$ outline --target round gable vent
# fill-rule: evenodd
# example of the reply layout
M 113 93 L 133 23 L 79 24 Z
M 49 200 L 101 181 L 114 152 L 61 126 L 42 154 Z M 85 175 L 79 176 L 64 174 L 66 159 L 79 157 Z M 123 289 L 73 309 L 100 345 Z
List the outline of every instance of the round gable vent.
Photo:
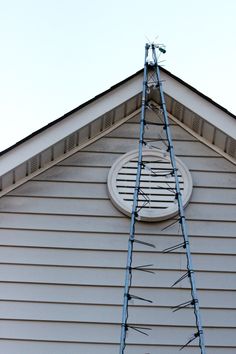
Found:
M 145 221 L 156 221 L 168 219 L 178 213 L 178 206 L 176 198 L 175 181 L 173 174 L 173 169 L 170 160 L 165 151 L 159 150 L 151 150 L 143 149 L 142 170 L 138 203 L 138 211 L 139 219 Z M 133 198 L 136 179 L 136 175 L 138 158 L 138 150 L 134 150 L 124 155 L 115 162 L 111 168 L 108 177 L 108 189 L 110 197 L 114 205 L 123 213 L 130 216 L 132 211 Z M 179 181 L 184 207 L 188 202 L 192 192 L 192 179 L 189 171 L 182 161 L 176 158 L 176 164 L 178 171 Z

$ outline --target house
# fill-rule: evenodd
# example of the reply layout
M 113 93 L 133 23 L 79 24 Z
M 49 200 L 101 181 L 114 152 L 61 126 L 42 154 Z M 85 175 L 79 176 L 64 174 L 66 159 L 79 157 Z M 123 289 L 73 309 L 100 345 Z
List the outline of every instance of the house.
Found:
M 110 198 L 107 187 L 107 178 L 111 167 L 121 156 L 137 148 L 143 72 L 137 73 L 27 137 L 1 153 L 0 173 L 1 177 L 0 224 L 1 263 L 0 270 L 0 352 L 8 354 L 118 354 L 125 269 L 130 219 Z M 236 240 L 236 120 L 234 115 L 166 70 L 161 69 L 167 106 L 176 155 L 189 170 L 193 181 L 193 190 L 186 211 L 189 233 L 208 354 L 234 354 L 236 349 L 236 270 L 235 266 Z M 150 336 L 144 336 L 134 331 L 129 331 L 127 341 L 127 354 L 169 354 L 178 353 L 179 349 L 194 332 L 194 320 L 192 308 L 187 308 L 172 313 L 172 308 L 190 298 L 188 281 L 184 281 L 170 287 L 186 270 L 186 261 L 184 251 L 179 249 L 168 254 L 163 254 L 163 250 L 179 242 L 180 238 L 178 224 L 171 224 L 171 218 L 152 222 L 142 221 L 137 223 L 137 233 L 139 240 L 155 244 L 156 249 L 150 249 L 139 243 L 135 250 L 135 264 L 153 263 L 157 274 L 135 272 L 133 282 L 133 290 L 137 296 L 151 299 L 154 303 L 144 303 L 135 298 L 130 308 L 130 323 L 151 327 Z M 160 126 L 156 124 L 153 111 L 147 111 L 150 128 L 146 131 L 151 141 L 161 134 Z M 200 353 L 195 340 L 184 352 L 190 354 Z M 149 94 L 149 99 L 157 108 L 159 103 L 153 87 Z M 162 140 L 157 147 L 163 149 Z

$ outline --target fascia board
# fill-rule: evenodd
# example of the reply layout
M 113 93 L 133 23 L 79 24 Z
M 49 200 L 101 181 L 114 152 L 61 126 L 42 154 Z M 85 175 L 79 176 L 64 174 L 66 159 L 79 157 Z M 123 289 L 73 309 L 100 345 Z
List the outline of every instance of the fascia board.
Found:
M 44 150 L 53 145 L 62 139 L 88 124 L 107 112 L 118 106 L 132 97 L 138 94 L 142 89 L 142 74 L 136 76 L 122 85 L 117 87 L 100 98 L 99 98 L 62 120 L 38 134 L 37 134 L 30 139 L 19 145 L 15 148 L 9 151 L 1 157 L 0 175 L 3 175 L 12 169 Z
M 202 97 L 184 85 L 168 75 L 168 74 L 162 71 L 161 73 L 161 77 L 163 81 L 163 88 L 165 93 L 172 97 L 177 101 L 185 106 L 200 116 L 205 120 L 222 131 L 226 134 L 236 140 L 236 128 L 235 119 L 219 108 L 212 104 Z

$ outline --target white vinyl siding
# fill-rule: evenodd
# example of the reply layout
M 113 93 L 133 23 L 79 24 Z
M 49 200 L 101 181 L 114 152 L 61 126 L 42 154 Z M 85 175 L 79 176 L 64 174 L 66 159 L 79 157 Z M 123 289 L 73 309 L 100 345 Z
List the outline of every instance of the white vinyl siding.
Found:
M 106 179 L 110 166 L 119 156 L 137 147 L 138 125 L 136 117 L 108 135 L 9 193 L 0 200 L 0 347 L 0 352 L 10 354 L 114 354 L 118 352 L 123 295 L 124 273 L 130 220 L 113 206 L 108 198 Z M 234 354 L 236 349 L 236 303 L 235 299 L 236 281 L 236 238 L 235 234 L 236 190 L 235 166 L 173 123 L 172 130 L 177 154 L 189 168 L 193 178 L 194 190 L 186 212 L 203 320 L 206 331 L 207 354 Z M 152 305 L 135 300 L 130 309 L 130 322 L 153 327 L 149 337 L 129 331 L 127 354 L 141 354 L 145 353 L 166 354 L 178 353 L 180 348 L 195 331 L 193 309 L 187 309 L 173 313 L 171 307 L 190 299 L 188 279 L 171 288 L 172 284 L 185 272 L 186 262 L 183 249 L 170 254 L 163 254 L 161 250 L 181 242 L 178 224 L 163 230 L 172 220 L 156 223 L 137 223 L 137 239 L 156 244 L 156 250 L 140 245 L 135 246 L 134 265 L 153 263 L 156 275 L 134 271 L 132 293 L 153 300 Z M 148 132 L 150 140 L 162 131 L 159 126 L 150 126 Z M 189 354 L 199 354 L 196 341 L 184 351 Z M 156 145 L 164 148 L 163 142 Z

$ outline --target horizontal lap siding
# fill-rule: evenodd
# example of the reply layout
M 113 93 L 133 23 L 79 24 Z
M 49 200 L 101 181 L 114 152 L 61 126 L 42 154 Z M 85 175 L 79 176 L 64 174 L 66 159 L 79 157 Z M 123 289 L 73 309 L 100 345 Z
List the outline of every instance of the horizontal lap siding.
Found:
M 125 264 L 126 256 L 126 251 L 106 250 L 108 251 L 98 250 L 71 250 L 53 249 L 25 247 L 1 247 L 0 254 L 1 263 L 10 264 L 30 264 L 45 265 L 86 267 L 109 268 L 109 267 L 118 268 L 121 264 Z M 155 264 L 156 269 L 185 269 L 185 254 L 182 252 L 171 253 L 169 257 L 168 257 L 160 251 L 150 251 L 148 254 L 149 263 Z M 218 254 L 214 255 L 210 253 L 211 257 L 210 270 L 215 271 L 236 272 L 236 268 L 235 255 L 228 255 Z M 209 253 L 205 254 L 201 254 L 194 252 L 195 256 L 195 260 L 197 265 L 196 270 L 200 270 L 204 271 L 209 265 Z M 138 264 L 145 264 L 147 257 L 147 253 L 142 248 L 142 251 L 137 252 L 135 260 Z M 35 259 L 39 259 L 36 264 Z
M 68 232 L 30 230 L 22 229 L 23 230 L 7 229 L 0 229 L 0 244 L 4 251 L 4 246 L 11 246 L 12 249 L 19 247 L 28 248 L 77 250 L 94 250 L 94 244 L 96 244 L 96 250 L 119 251 L 127 251 L 127 246 L 126 237 L 127 233 L 116 233 L 82 232 Z M 208 254 L 227 254 L 236 255 L 236 239 L 232 237 L 224 237 L 222 241 L 222 235 L 209 235 L 203 234 L 205 235 L 190 235 L 191 241 L 191 248 L 193 253 Z M 167 247 L 169 247 L 173 244 L 177 244 L 179 240 L 179 236 L 171 233 L 152 235 L 137 233 L 137 238 L 142 241 L 146 241 L 155 245 L 156 249 L 155 252 L 162 252 Z M 138 244 L 136 246 L 136 252 L 143 252 L 143 246 Z M 153 252 L 153 249 L 147 248 L 144 252 Z
M 55 341 L 62 342 L 66 341 L 71 342 L 91 342 L 91 335 L 94 343 L 104 343 L 115 344 L 117 341 L 117 335 L 119 338 L 120 329 L 119 325 L 108 323 L 103 325 L 90 323 L 74 323 L 31 321 L 7 320 L 2 320 L 0 323 L 0 332 L 4 338 L 38 340 Z M 152 326 L 152 331 L 149 337 L 137 335 L 135 332 L 129 332 L 128 343 L 146 345 L 166 345 L 166 341 L 170 343 L 167 345 L 177 345 L 181 346 L 186 337 L 186 334 L 194 332 L 194 327 L 178 326 L 180 327 L 174 329 L 171 336 L 167 327 L 163 326 Z M 214 346 L 220 346 L 224 345 L 229 347 L 236 345 L 235 329 L 228 328 L 223 330 L 215 328 L 208 328 L 207 331 L 209 345 Z M 7 332 L 9 327 L 11 330 L 10 334 Z M 223 336 L 221 337 L 221 332 Z
M 119 217 L 124 218 L 123 214 L 114 207 L 111 204 L 109 200 L 104 200 L 86 199 L 82 200 L 78 199 L 62 199 L 59 201 L 55 198 L 44 198 L 16 197 L 18 198 L 10 197 L 5 197 L 0 207 L 0 212 L 4 211 L 10 213 L 30 214 L 73 215 L 89 215 L 98 216 Z M 190 205 L 186 212 L 186 217 L 190 219 L 212 220 L 235 221 L 235 205 L 223 205 L 211 204 L 209 209 L 209 204 L 202 204 L 199 208 L 199 204 L 190 203 Z
M 14 214 L 8 213 L 1 213 L 1 217 L 0 228 L 19 229 L 63 231 L 84 232 L 119 232 L 128 234 L 129 226 L 130 225 L 129 220 L 125 217 L 111 217 L 79 216 L 66 216 L 57 215 L 23 214 L 19 213 Z M 190 235 L 210 236 L 235 237 L 235 222 L 226 221 L 213 221 L 209 219 L 205 221 L 188 219 L 188 228 Z M 138 223 L 136 228 L 138 233 L 151 234 L 177 234 L 179 229 L 177 224 L 170 225 L 170 221 L 165 221 L 158 224 L 152 223 L 148 224 L 144 223 Z M 162 230 L 169 225 L 168 229 Z
M 17 301 L 39 303 L 46 303 L 77 304 L 89 304 L 112 305 L 120 306 L 120 298 L 122 297 L 123 289 L 122 285 L 114 287 L 114 286 L 96 285 L 96 291 L 92 291 L 94 286 L 95 285 L 73 285 L 69 286 L 61 284 L 38 284 L 35 282 L 30 283 L 22 282 L 12 282 L 0 282 L 1 300 L 6 301 Z M 235 291 L 231 290 L 219 290 L 206 288 L 208 289 L 199 289 L 199 293 L 201 300 L 201 307 L 209 309 L 221 309 L 223 308 L 236 310 L 235 297 Z M 158 298 L 158 303 L 154 302 L 145 304 L 145 306 L 156 307 L 170 307 L 183 301 L 189 294 L 187 289 L 182 287 L 180 288 L 161 287 L 156 287 L 148 288 L 148 294 L 149 298 L 154 300 Z M 135 294 L 138 296 L 143 297 L 147 296 L 147 289 L 144 287 L 135 286 Z M 135 299 L 132 303 L 136 306 L 143 306 L 143 303 Z M 222 296 L 224 296 L 225 303 L 222 308 Z M 214 294 L 214 296 L 209 297 Z
M 135 118 L 103 138 L 16 189 L 0 200 L 0 352 L 11 354 L 72 354 L 76 353 L 91 354 L 110 354 L 118 352 L 123 291 L 124 272 L 129 226 L 129 220 L 112 205 L 107 194 L 106 179 L 110 167 L 120 155 L 137 147 L 138 125 Z M 173 125 L 172 130 L 177 153 L 190 169 L 193 178 L 194 190 L 186 212 L 204 325 L 206 329 L 207 354 L 233 354 L 236 348 L 235 255 L 236 246 L 235 229 L 235 208 L 236 191 L 235 166 L 198 141 L 180 127 Z M 154 275 L 134 270 L 133 279 L 133 294 L 151 299 L 154 303 L 144 303 L 135 299 L 131 304 L 129 321 L 134 324 L 151 325 L 152 329 L 149 338 L 129 331 L 127 354 L 156 353 L 168 354 L 177 353 L 180 347 L 195 330 L 193 312 L 190 308 L 173 314 L 171 307 L 190 299 L 189 284 L 186 280 L 171 288 L 172 284 L 185 272 L 186 260 L 183 250 L 177 250 L 172 254 L 162 254 L 163 249 L 181 242 L 178 224 L 162 229 L 170 224 L 169 220 L 158 223 L 137 223 L 137 239 L 155 244 L 155 250 L 139 244 L 135 245 L 134 265 L 153 264 Z M 161 126 L 149 124 L 148 138 L 154 140 L 161 131 Z M 188 349 L 188 354 L 198 354 L 195 341 Z M 154 143 L 158 146 L 164 147 L 163 143 Z
M 131 139 L 125 138 L 119 139 L 117 138 L 107 137 L 104 139 L 99 140 L 93 144 L 89 145 L 86 149 L 86 151 L 93 151 L 106 152 L 110 148 L 111 152 L 121 153 L 121 154 L 126 152 L 130 150 L 137 149 L 138 147 L 138 143 L 137 139 Z M 218 154 L 201 143 L 197 141 L 184 141 L 184 143 L 180 140 L 174 140 L 175 144 L 175 149 L 176 155 L 181 156 L 210 156 L 214 157 Z M 150 143 L 155 147 L 161 149 L 166 149 L 166 145 L 161 141 Z
M 115 268 L 77 267 L 54 266 L 48 265 L 45 266 L 39 265 L 2 264 L 0 274 L 2 281 L 16 282 L 18 281 L 23 282 L 49 284 L 87 285 L 104 286 L 119 286 L 123 280 L 124 270 Z M 174 282 L 184 274 L 184 270 L 173 270 L 171 269 L 167 270 L 153 269 L 156 270 L 157 276 L 149 273 L 144 277 L 140 271 L 135 271 L 133 278 L 133 286 L 142 287 L 152 288 L 153 286 L 168 287 L 172 286 Z M 236 276 L 230 272 L 197 271 L 198 289 L 235 290 Z M 176 288 L 189 288 L 189 282 L 185 280 Z
M 45 303 L 17 302 L 1 301 L 0 306 L 0 310 L 3 318 L 8 318 L 8 320 L 16 321 L 20 320 L 38 322 L 52 322 L 87 323 L 91 323 L 95 324 L 100 323 L 102 318 L 104 324 L 119 325 L 122 307 L 111 305 L 107 306 L 95 305 L 90 304 L 90 312 L 87 304 L 59 304 Z M 178 322 L 179 327 L 193 327 L 194 321 L 192 309 L 185 309 L 176 313 L 171 312 L 169 308 L 157 307 L 144 307 L 131 305 L 129 313 L 129 323 L 132 324 L 138 323 L 142 325 L 161 326 L 172 326 L 174 322 Z M 223 327 L 236 328 L 236 310 L 228 309 L 229 310 L 215 309 L 203 309 L 203 320 L 206 327 L 219 328 Z
M 40 354 L 44 353 L 57 354 L 63 354 L 67 353 L 72 354 L 78 354 L 78 343 L 62 343 L 46 341 L 47 342 L 39 341 L 31 341 L 19 340 L 15 341 L 7 340 L 2 340 L 1 345 L 5 353 L 12 353 L 17 354 L 21 353 L 28 354 Z M 97 354 L 109 354 L 117 352 L 117 346 L 113 344 L 98 345 L 96 344 L 80 343 L 80 347 L 81 353 L 86 354 L 96 353 Z M 179 346 L 157 346 L 149 345 L 145 347 L 150 353 L 161 354 L 176 354 L 179 350 Z M 130 345 L 127 349 L 127 354 L 144 354 L 144 347 L 140 345 Z M 207 354 L 222 354 L 222 348 L 213 346 L 209 348 Z M 189 347 L 188 350 L 188 354 L 196 354 L 199 352 L 197 348 Z M 233 354 L 233 348 L 224 348 L 224 354 Z
M 102 183 L 85 182 L 81 183 L 74 182 L 52 181 L 44 181 L 39 180 L 35 181 L 31 181 L 24 185 L 20 187 L 16 190 L 10 193 L 9 196 L 45 197 L 49 198 L 52 197 L 69 199 L 67 198 L 82 199 L 109 199 L 107 192 L 106 182 Z M 224 199 L 227 199 L 227 204 L 235 204 L 236 196 L 236 190 L 231 188 L 217 188 L 217 194 L 215 190 L 217 187 L 207 186 L 201 186 L 197 187 L 195 182 L 195 187 L 191 198 L 191 202 L 193 202 L 223 204 L 226 205 Z

